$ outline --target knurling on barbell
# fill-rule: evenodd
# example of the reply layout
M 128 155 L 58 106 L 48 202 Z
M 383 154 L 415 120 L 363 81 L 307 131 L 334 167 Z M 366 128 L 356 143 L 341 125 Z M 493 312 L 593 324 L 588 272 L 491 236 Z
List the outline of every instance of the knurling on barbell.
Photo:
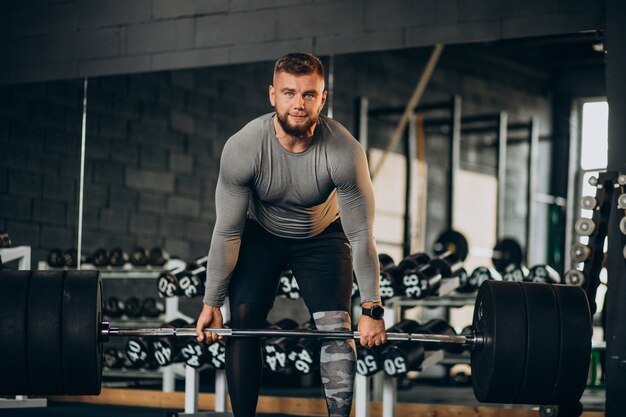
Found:
M 484 281 L 477 294 L 471 334 L 454 335 L 446 334 L 388 333 L 387 339 L 408 342 L 467 345 L 471 347 L 471 362 L 474 393 L 480 402 L 535 404 L 570 404 L 579 400 L 585 387 L 591 352 L 591 318 L 586 294 L 581 287 L 522 282 Z M 196 337 L 195 328 L 155 328 L 135 329 L 113 328 L 102 320 L 102 297 L 99 271 L 55 271 L 47 273 L 48 281 L 34 272 L 2 270 L 0 274 L 0 396 L 59 393 L 70 395 L 95 395 L 99 393 L 102 379 L 103 344 L 109 337 L 130 336 L 153 337 Z M 323 339 L 359 339 L 359 332 L 330 332 L 314 330 L 204 329 L 229 337 L 289 337 Z M 50 323 L 58 323 L 60 336 L 48 341 L 55 346 L 31 346 L 25 334 L 36 329 L 28 317 L 41 316 L 50 313 Z M 57 299 L 40 312 L 39 294 L 56 285 Z M 28 352 L 36 352 L 58 367 L 35 367 L 28 359 Z M 33 377 L 39 372 L 47 372 L 47 380 Z M 58 299 L 61 281 L 63 285 L 62 298 Z

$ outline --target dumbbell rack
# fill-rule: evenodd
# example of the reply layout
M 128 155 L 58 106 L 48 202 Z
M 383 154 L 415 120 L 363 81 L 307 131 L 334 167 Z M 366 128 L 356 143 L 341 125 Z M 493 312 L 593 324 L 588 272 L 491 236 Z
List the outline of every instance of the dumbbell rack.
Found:
M 156 280 L 159 274 L 164 271 L 174 269 L 181 266 L 186 266 L 183 260 L 171 259 L 162 267 L 137 267 L 127 263 L 121 267 L 96 267 L 91 264 L 81 264 L 81 270 L 100 270 L 102 280 L 119 280 L 123 279 L 134 280 Z M 105 369 L 104 375 L 114 377 L 146 378 L 161 377 L 163 390 L 165 392 L 174 392 L 176 376 L 185 376 L 185 371 L 182 365 L 176 364 L 152 371 L 114 370 Z M 165 298 L 165 309 L 163 322 L 168 322 L 180 318 L 182 318 L 188 321 L 194 320 L 182 314 L 179 310 L 179 300 L 177 297 Z M 150 323 L 151 319 L 139 319 L 130 321 L 125 320 L 123 324 L 132 326 L 141 322 L 140 325 L 151 324 L 160 324 L 153 321 L 155 323 Z M 38 270 L 45 270 L 50 269 L 48 263 L 41 260 L 38 264 Z
M 368 377 L 357 374 L 355 381 L 355 395 L 354 399 L 355 413 L 355 417 L 370 417 L 370 403 L 371 397 L 370 378 L 382 378 L 382 417 L 393 417 L 396 415 L 397 395 L 397 379 L 379 373 L 372 377 Z M 417 300 L 395 297 L 386 301 L 385 306 L 385 314 L 384 319 L 386 328 L 390 327 L 400 320 L 400 307 L 405 306 L 440 306 L 467 305 L 469 299 L 465 298 L 455 301 L 442 298 L 453 292 L 459 285 L 459 278 L 450 278 L 443 281 L 439 291 L 439 296 Z M 421 367 L 424 370 L 437 364 L 444 359 L 444 353 L 440 350 L 430 352 L 426 352 L 425 358 Z
M 31 265 L 31 250 L 30 246 L 21 246 L 17 247 L 0 249 L 0 257 L 3 263 L 18 261 L 18 270 L 29 270 Z M 0 409 L 7 408 L 32 408 L 47 407 L 47 398 L 29 398 L 26 396 L 20 395 L 15 397 L 15 399 L 0 399 Z

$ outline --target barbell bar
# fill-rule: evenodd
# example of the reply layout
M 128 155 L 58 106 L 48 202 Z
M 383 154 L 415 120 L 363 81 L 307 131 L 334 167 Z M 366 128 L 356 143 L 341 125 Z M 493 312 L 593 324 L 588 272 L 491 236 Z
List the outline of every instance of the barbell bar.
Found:
M 331 340 L 360 339 L 360 332 L 340 331 L 302 330 L 256 329 L 204 328 L 205 334 L 214 333 L 220 336 L 227 337 L 265 337 L 269 338 L 276 337 L 312 338 L 323 340 Z M 128 337 L 132 336 L 145 337 L 196 337 L 196 328 L 121 328 L 111 327 L 107 321 L 101 323 L 101 334 L 106 342 L 110 336 Z M 405 341 L 446 344 L 461 344 L 474 345 L 479 344 L 480 335 L 462 336 L 416 333 L 386 333 L 387 341 Z
M 591 352 L 591 317 L 586 294 L 581 287 L 524 282 L 485 281 L 477 292 L 471 334 L 459 335 L 390 332 L 387 339 L 406 342 L 464 345 L 471 346 L 471 362 L 474 393 L 479 402 L 533 404 L 571 404 L 579 400 L 585 388 Z M 108 338 L 128 336 L 159 337 L 196 337 L 194 328 L 115 328 L 102 319 L 102 286 L 99 271 L 20 271 L 0 270 L 0 396 L 40 394 L 97 395 L 101 390 L 103 345 Z M 287 337 L 329 339 L 359 339 L 359 332 L 329 332 L 314 330 L 204 329 L 228 337 Z M 45 342 L 33 343 L 27 334 L 34 334 L 45 329 Z

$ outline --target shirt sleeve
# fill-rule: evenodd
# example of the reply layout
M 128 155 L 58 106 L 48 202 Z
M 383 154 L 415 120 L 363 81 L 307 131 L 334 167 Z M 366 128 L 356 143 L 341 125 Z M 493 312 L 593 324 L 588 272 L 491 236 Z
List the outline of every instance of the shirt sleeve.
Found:
M 207 276 L 205 285 L 204 304 L 217 307 L 222 306 L 226 297 L 231 276 L 238 259 L 242 233 L 245 224 L 250 194 L 250 186 L 253 176 L 253 160 L 249 158 L 250 150 L 239 138 L 233 137 L 226 144 L 223 150 L 220 162 L 220 170 L 215 195 L 216 221 L 212 237 L 208 258 Z
M 352 247 L 353 265 L 360 293 L 361 302 L 371 301 L 380 302 L 379 283 L 379 263 L 373 233 L 375 205 L 373 188 L 364 149 L 351 135 L 342 146 L 342 151 L 337 154 L 338 158 L 331 168 L 331 175 L 337 188 L 340 217 L 344 231 Z

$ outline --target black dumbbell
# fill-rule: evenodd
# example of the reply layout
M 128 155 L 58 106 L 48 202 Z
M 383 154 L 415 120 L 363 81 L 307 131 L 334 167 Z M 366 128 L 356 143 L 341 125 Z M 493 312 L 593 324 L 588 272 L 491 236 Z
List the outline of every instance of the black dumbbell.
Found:
M 134 248 L 130 255 L 130 263 L 134 266 L 144 266 L 148 265 L 148 253 L 146 249 L 142 247 L 138 247 Z
M 178 284 L 179 292 L 181 294 L 188 298 L 192 298 L 204 295 L 204 283 L 206 279 L 206 267 L 196 265 L 196 269 L 182 271 L 175 276 Z
M 116 296 L 112 296 L 107 298 L 105 303 L 103 307 L 103 314 L 108 317 L 113 318 L 121 317 L 124 313 L 124 303 L 120 301 Z
M 269 338 L 263 340 L 263 345 L 262 347 L 265 367 L 270 371 L 274 373 L 281 372 L 290 365 L 287 359 L 287 344 L 294 339 L 284 338 Z M 298 323 L 291 319 L 283 319 L 269 326 L 270 329 L 292 330 L 298 328 Z
M 154 247 L 149 251 L 148 258 L 148 264 L 152 266 L 164 266 L 169 259 L 169 255 L 162 248 L 158 247 Z
M 509 264 L 505 269 L 502 275 L 502 281 L 512 281 L 519 282 L 527 280 L 528 270 L 527 268 L 520 264 Z
M 399 269 L 395 265 L 393 259 L 387 254 L 382 253 L 378 255 L 380 267 L 380 291 L 381 299 L 384 301 L 399 295 L 399 290 L 401 277 L 401 273 L 398 273 Z
M 383 369 L 388 376 L 395 377 L 400 377 L 405 375 L 410 371 L 419 370 L 422 363 L 425 357 L 425 351 L 424 344 L 415 342 L 397 341 L 399 342 L 387 342 L 380 354 L 383 364 Z M 414 333 L 419 332 L 420 327 L 419 323 L 413 320 L 405 319 L 386 330 L 387 332 L 408 333 Z
M 180 338 L 173 336 L 162 336 L 160 337 L 151 339 L 151 349 L 153 353 L 153 356 L 158 365 L 162 367 L 170 365 L 176 362 L 181 362 L 183 359 L 181 352 L 182 343 Z M 184 319 L 176 319 L 170 322 L 162 324 L 160 328 L 177 328 L 186 327 L 188 324 Z
M 5 232 L 0 230 L 0 248 L 9 248 L 13 245 L 12 244 L 9 234 Z
M 124 367 L 131 369 L 136 369 L 145 366 L 146 364 L 154 361 L 154 357 L 152 353 L 151 344 L 145 338 L 139 337 L 131 337 L 127 339 L 124 351 L 127 362 L 125 362 Z
M 511 265 L 520 266 L 523 260 L 523 250 L 520 244 L 514 238 L 504 238 L 497 241 L 494 247 L 492 257 L 492 262 L 495 268 L 503 276 L 507 268 L 511 268 Z
M 95 251 L 94 251 L 91 257 L 91 261 L 95 267 L 104 267 L 109 265 L 109 255 L 105 248 L 99 248 Z
M 103 359 L 102 357 L 104 367 L 111 369 L 119 369 L 123 368 L 124 364 L 124 353 L 118 349 L 114 347 L 109 347 L 104 350 L 103 355 Z
M 180 352 L 185 364 L 193 368 L 198 369 L 203 365 L 210 362 L 211 356 L 207 350 L 207 345 L 203 343 L 199 343 L 194 339 L 184 339 L 180 346 Z M 189 324 L 184 327 L 195 328 L 195 324 Z
M 424 298 L 423 290 L 420 284 L 420 279 L 417 273 L 430 263 L 430 257 L 424 253 L 416 253 L 402 260 L 398 265 L 397 269 L 391 269 L 390 273 L 396 277 L 402 273 L 400 283 L 395 277 L 400 294 L 412 298 Z
M 455 336 L 457 335 L 456 331 L 449 323 L 442 319 L 438 318 L 434 318 L 423 324 L 420 328 L 420 333 L 431 334 L 439 334 Z M 448 352 L 453 353 L 460 353 L 464 350 L 464 346 L 459 344 L 448 344 L 444 343 L 440 345 L 434 344 L 425 344 L 425 350 L 434 350 L 443 349 Z
M 278 289 L 277 296 L 285 297 L 291 299 L 300 299 L 301 297 L 300 290 L 296 279 L 291 269 L 289 267 L 282 271 L 279 280 L 279 285 Z
M 141 317 L 142 313 L 142 305 L 140 300 L 136 297 L 132 296 L 124 301 L 124 306 L 123 310 L 125 315 L 130 318 L 136 318 Z
M 461 272 L 463 268 L 463 263 L 459 257 L 455 253 L 451 252 L 446 252 L 431 260 L 430 265 L 438 271 L 442 276 L 442 278 L 446 278 L 457 277 Z
M 541 282 L 548 283 L 557 284 L 561 282 L 561 278 L 558 272 L 548 265 L 535 265 L 530 269 L 526 278 L 527 281 L 536 282 Z
M 60 268 L 64 266 L 65 264 L 62 250 L 57 248 L 56 248 L 49 251 L 47 257 L 47 262 L 50 267 L 56 268 Z
M 157 279 L 157 287 L 158 293 L 161 298 L 165 298 L 183 295 L 179 284 L 177 275 L 185 270 L 185 267 L 181 267 L 169 271 L 165 271 L 160 273 Z
M 77 267 L 77 251 L 74 249 L 67 249 L 63 254 L 63 258 L 64 266 L 68 267 L 73 268 Z
M 383 364 L 380 353 L 381 348 L 377 346 L 371 348 L 357 344 L 357 373 L 364 376 L 371 376 L 379 372 L 383 369 Z
M 302 375 L 307 375 L 316 370 L 319 364 L 320 341 L 312 338 L 302 338 L 298 339 L 294 339 L 289 343 L 286 344 L 287 359 L 290 363 L 290 367 L 296 372 Z M 312 330 L 316 328 L 311 322 L 307 322 L 298 326 L 298 329 L 305 330 Z
M 128 261 L 128 256 L 122 249 L 118 247 L 111 250 L 109 256 L 108 262 L 110 266 L 117 267 L 121 267 L 125 265 Z
M 164 304 L 152 297 L 148 297 L 143 300 L 141 307 L 141 311 L 143 316 L 153 318 L 159 317 L 160 315 L 164 313 Z
M 492 271 L 487 267 L 483 266 L 479 266 L 472 271 L 472 273 L 467 276 L 467 280 L 461 283 L 460 287 L 456 289 L 457 292 L 466 293 L 472 292 L 477 290 L 484 281 L 493 279 Z

